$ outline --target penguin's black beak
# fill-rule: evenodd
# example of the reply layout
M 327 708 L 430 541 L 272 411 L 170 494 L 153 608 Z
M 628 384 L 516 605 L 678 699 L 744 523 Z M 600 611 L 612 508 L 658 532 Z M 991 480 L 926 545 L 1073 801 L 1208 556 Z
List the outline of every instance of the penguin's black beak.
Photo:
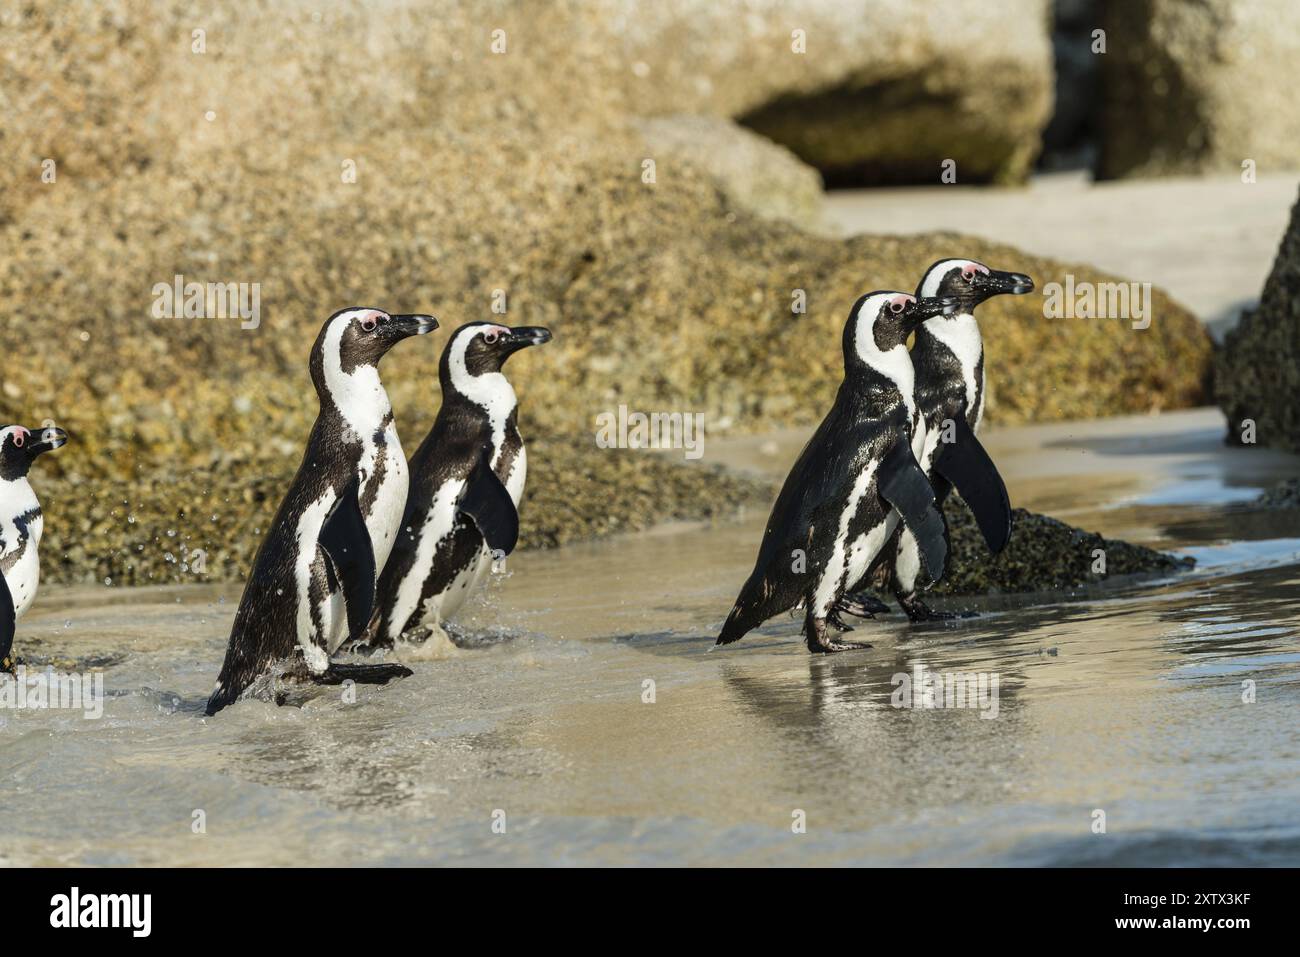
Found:
M 978 273 L 973 277 L 972 286 L 987 298 L 995 295 L 1008 294 L 1020 295 L 1030 293 L 1034 288 L 1033 280 L 1029 276 L 1019 273 L 990 270 L 987 274 Z
M 66 444 L 68 440 L 68 435 L 64 430 L 53 427 L 30 430 L 30 439 L 26 445 L 26 449 L 29 460 L 33 460 L 44 452 L 55 450 Z
M 439 326 L 438 320 L 433 316 L 418 314 L 390 314 L 390 320 L 393 330 L 401 338 L 417 335 L 423 335 L 436 330 Z
M 960 302 L 956 297 L 946 296 L 944 297 L 929 297 L 916 299 L 908 305 L 903 314 L 904 326 L 908 333 L 914 330 L 923 322 L 936 316 L 945 316 L 953 314 L 959 306 Z
M 510 329 L 509 333 L 500 337 L 498 341 L 498 346 L 503 360 L 514 353 L 528 347 L 543 344 L 551 340 L 552 336 L 550 330 L 544 327 L 515 327 Z

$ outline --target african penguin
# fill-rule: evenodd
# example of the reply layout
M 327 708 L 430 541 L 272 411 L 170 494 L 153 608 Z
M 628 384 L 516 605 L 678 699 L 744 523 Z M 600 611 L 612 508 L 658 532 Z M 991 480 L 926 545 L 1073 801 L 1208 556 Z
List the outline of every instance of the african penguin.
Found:
M 446 636 L 440 625 L 456 613 L 492 564 L 494 555 L 512 552 L 518 536 L 518 507 L 524 488 L 528 457 L 517 427 L 517 399 L 512 387 L 501 370 L 508 358 L 520 350 L 549 341 L 552 333 L 541 327 L 511 327 L 485 322 L 470 322 L 451 336 L 440 361 L 441 406 L 433 427 L 410 460 L 411 487 L 398 541 L 378 583 L 376 611 L 366 635 L 369 648 L 391 648 L 400 638 L 410 645 L 434 638 L 445 647 Z
M 836 640 L 828 635 L 828 619 L 849 585 L 858 580 L 901 522 L 918 536 L 927 571 L 940 578 L 946 554 L 945 526 L 934 506 L 933 491 L 914 455 L 924 444 L 924 423 L 914 401 L 914 372 L 905 341 L 921 322 L 956 308 L 956 299 L 937 297 L 916 298 L 904 293 L 883 291 L 866 294 L 854 304 L 842 336 L 845 373 L 834 404 L 790 472 L 769 517 L 757 561 L 717 639 L 717 644 L 733 643 L 763 621 L 802 602 L 805 608 L 805 640 L 810 652 L 831 652 L 866 646 Z
M 1011 531 L 1011 512 L 1005 486 L 993 463 L 975 437 L 985 404 L 985 375 L 982 337 L 973 312 L 978 305 L 997 294 L 1026 294 L 1035 287 L 1031 278 L 1022 274 L 992 270 L 980 262 L 963 259 L 943 259 L 928 267 L 917 288 L 917 296 L 942 296 L 956 299 L 960 306 L 950 315 L 932 317 L 918 328 L 911 354 L 916 376 L 915 399 L 925 423 L 925 443 L 917 458 L 934 487 L 939 508 L 954 484 L 973 513 L 990 549 L 996 554 L 1005 546 Z M 877 562 L 891 567 L 891 587 L 902 608 L 913 622 L 954 617 L 959 613 L 933 611 L 917 595 L 921 572 L 916 540 L 906 529 L 900 529 Z M 857 614 L 853 602 L 875 602 L 869 596 L 849 595 L 840 609 Z
M 42 510 L 27 476 L 33 462 L 42 453 L 62 447 L 67 441 L 67 433 L 53 426 L 33 431 L 19 425 L 0 429 L 0 672 L 12 673 L 15 663 L 12 653 L 15 625 L 35 599 L 39 580 L 38 549 L 43 529 Z
M 225 659 L 206 711 L 211 715 L 232 702 L 275 661 L 293 657 L 291 671 L 319 684 L 337 684 L 345 679 L 379 684 L 411 673 L 397 665 L 349 665 L 332 662 L 330 657 L 346 639 L 360 636 L 372 612 L 377 574 L 394 546 L 408 490 L 408 472 L 378 368 L 381 358 L 400 340 L 437 329 L 437 319 L 422 315 L 392 315 L 374 308 L 350 308 L 335 313 L 324 323 L 310 354 L 310 374 L 319 399 L 319 412 L 297 473 L 258 552 L 235 618 Z

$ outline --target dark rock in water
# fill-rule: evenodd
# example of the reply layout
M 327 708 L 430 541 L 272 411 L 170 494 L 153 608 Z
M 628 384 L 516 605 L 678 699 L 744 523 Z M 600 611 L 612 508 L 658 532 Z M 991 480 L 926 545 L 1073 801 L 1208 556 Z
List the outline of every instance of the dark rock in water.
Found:
M 1247 420 L 1254 423 L 1253 441 L 1260 445 L 1300 452 L 1300 204 L 1298 200 L 1261 296 L 1260 307 L 1243 315 L 1239 325 L 1227 334 L 1215 368 L 1215 393 L 1228 421 L 1228 442 L 1241 445 L 1247 438 Z
M 1260 495 L 1252 504 L 1255 508 L 1274 509 L 1300 509 L 1300 478 L 1291 478 L 1283 481 Z
M 991 556 L 969 510 L 958 499 L 945 502 L 945 517 L 951 533 L 949 574 L 934 591 L 945 594 L 977 594 L 993 592 L 1057 591 L 1126 576 L 1168 574 L 1192 568 L 1195 561 L 1118 540 L 1107 539 L 1046 516 L 1019 509 L 1013 511 L 1014 521 L 1012 537 L 1000 556 Z M 1104 551 L 1105 574 L 1093 572 L 1097 548 Z
M 999 556 L 991 556 L 971 513 L 958 497 L 947 500 L 943 513 L 951 535 L 946 578 L 931 591 L 940 595 L 967 595 L 1062 591 L 1086 585 L 1098 585 L 1110 579 L 1171 574 L 1194 567 L 1194 560 L 1102 536 L 1023 509 L 1013 509 L 1013 533 L 1007 546 Z M 872 590 L 887 602 L 893 601 L 887 587 L 887 569 L 878 569 Z M 1098 548 L 1105 552 L 1105 573 L 1094 572 Z

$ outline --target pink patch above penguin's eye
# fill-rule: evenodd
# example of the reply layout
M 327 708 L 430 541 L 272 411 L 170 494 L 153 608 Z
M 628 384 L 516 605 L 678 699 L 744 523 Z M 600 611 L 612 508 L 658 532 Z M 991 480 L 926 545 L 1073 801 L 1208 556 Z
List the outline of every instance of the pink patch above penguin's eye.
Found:
M 894 314 L 899 314 L 905 309 L 907 305 L 915 301 L 915 297 L 908 295 L 899 295 L 890 300 L 889 307 Z
M 503 331 L 498 327 L 491 327 L 483 333 L 483 338 L 484 342 L 490 345 L 496 343 Z
M 971 281 L 977 273 L 982 273 L 986 274 L 990 271 L 985 267 L 979 264 L 973 263 L 967 263 L 962 269 L 962 275 L 965 280 Z

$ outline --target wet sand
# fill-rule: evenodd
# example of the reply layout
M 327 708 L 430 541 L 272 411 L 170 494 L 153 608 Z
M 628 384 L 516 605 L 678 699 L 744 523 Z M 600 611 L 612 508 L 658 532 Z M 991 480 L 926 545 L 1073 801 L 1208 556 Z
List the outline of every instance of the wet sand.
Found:
M 19 631 L 24 653 L 36 663 L 73 661 L 103 669 L 109 698 L 99 721 L 68 711 L 0 711 L 0 790 L 8 815 L 0 861 L 13 864 L 851 864 L 1297 864 L 1300 856 L 1300 513 L 1246 513 L 1240 500 L 1298 467 L 1294 457 L 1223 448 L 1218 413 L 1203 410 L 1149 418 L 990 431 L 988 444 L 1003 465 L 1017 506 L 1069 505 L 1073 523 L 1198 557 L 1197 571 L 1161 582 L 1037 598 L 985 599 L 981 618 L 918 628 L 891 614 L 856 631 L 873 649 L 814 659 L 801 647 L 798 620 L 779 618 L 732 648 L 712 649 L 712 639 L 752 561 L 764 515 L 750 512 L 711 526 L 684 526 L 515 557 L 461 624 L 469 646 L 387 688 L 359 688 L 353 705 L 336 688 L 296 709 L 244 701 L 211 720 L 201 716 L 239 596 L 237 587 L 46 589 Z M 905 709 L 891 705 L 897 677 L 917 668 L 998 676 L 997 717 L 983 718 L 979 709 Z M 760 469 L 783 469 L 799 435 L 720 443 L 709 453 Z M 1107 833 L 1091 833 L 1095 810 L 1106 812 Z M 205 812 L 206 834 L 192 833 L 195 810 Z M 1243 703 L 1243 680 L 1255 682 L 1255 702 Z M 798 811 L 806 817 L 806 833 L 791 831 Z

